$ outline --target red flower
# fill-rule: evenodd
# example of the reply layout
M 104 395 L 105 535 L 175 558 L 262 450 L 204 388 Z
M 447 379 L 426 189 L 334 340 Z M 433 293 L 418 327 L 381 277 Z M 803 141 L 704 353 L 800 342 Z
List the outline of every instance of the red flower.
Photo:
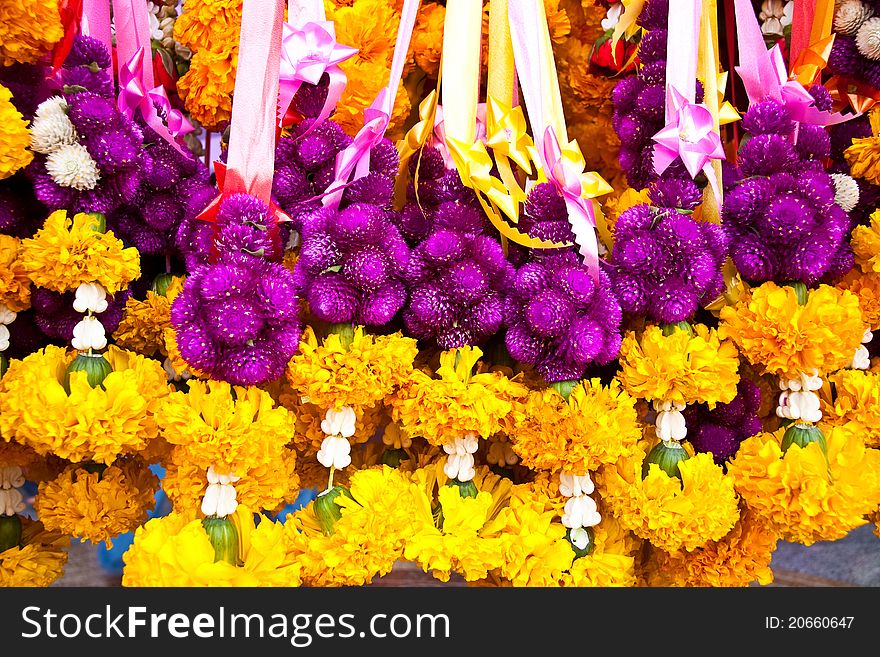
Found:
M 629 72 L 634 71 L 638 58 L 632 58 L 637 48 L 637 44 L 622 39 L 618 41 L 612 55 L 611 39 L 608 38 L 594 46 L 590 61 L 591 67 L 598 69 L 600 73 L 615 74 L 621 72 Z

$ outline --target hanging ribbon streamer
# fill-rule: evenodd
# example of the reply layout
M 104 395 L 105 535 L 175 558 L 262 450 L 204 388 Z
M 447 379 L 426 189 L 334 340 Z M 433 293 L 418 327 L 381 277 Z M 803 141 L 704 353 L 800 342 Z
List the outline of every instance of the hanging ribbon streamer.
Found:
M 674 5 L 670 3 L 668 37 L 667 45 L 665 127 L 652 137 L 656 143 L 654 150 L 654 167 L 658 175 L 663 173 L 677 158 L 681 159 L 691 177 L 696 177 L 701 170 L 706 176 L 716 199 L 720 197 L 719 180 L 711 161 L 724 159 L 725 155 L 716 124 L 716 118 L 705 103 L 695 104 L 696 86 L 696 76 L 702 0 L 689 0 Z M 711 79 L 716 82 L 716 72 L 712 70 Z M 717 90 L 711 100 L 717 103 Z
M 739 45 L 739 58 L 740 64 L 736 69 L 743 83 L 750 102 L 755 103 L 768 99 L 772 99 L 785 105 L 791 118 L 794 122 L 824 126 L 833 125 L 847 120 L 852 117 L 826 111 L 819 110 L 810 94 L 800 82 L 789 79 L 782 54 L 778 44 L 768 51 L 764 43 L 760 28 L 749 0 L 734 0 L 736 11 L 737 34 Z
M 806 87 L 812 85 L 827 64 L 834 41 L 832 27 L 835 8 L 835 0 L 798 0 L 794 5 L 794 10 L 789 55 L 789 63 L 790 77 L 797 80 Z
M 364 125 L 355 136 L 351 145 L 338 154 L 336 159 L 334 180 L 325 192 L 322 203 L 325 207 L 338 207 L 345 187 L 351 181 L 364 176 L 369 172 L 370 162 L 370 150 L 382 140 L 389 125 L 404 66 L 408 55 L 410 41 L 420 4 L 420 0 L 404 0 L 401 10 L 401 19 L 397 34 L 388 85 L 381 89 L 369 107 L 364 110 Z
M 273 219 L 272 224 L 277 234 L 277 224 L 291 220 L 270 198 L 274 173 L 275 142 L 284 0 L 244 0 L 237 72 L 234 90 L 227 161 L 226 167 L 215 163 L 220 193 L 197 218 L 215 223 L 218 210 L 224 198 L 237 193 L 249 194 L 258 198 L 269 206 Z M 272 239 L 276 246 L 274 257 L 280 257 L 281 249 L 277 239 Z
M 61 67 L 69 54 L 76 36 L 80 32 L 83 13 L 84 0 L 63 0 L 59 7 L 60 20 L 63 30 L 63 35 L 60 41 L 54 46 L 51 59 L 52 67 L 51 76 L 55 75 Z
M 543 3 L 526 0 L 510 0 L 508 9 L 515 64 L 523 100 L 532 127 L 541 170 L 540 175 L 555 186 L 565 200 L 569 222 L 581 255 L 594 278 L 598 281 L 598 242 L 596 234 L 596 219 L 591 198 L 608 193 L 613 190 L 597 173 L 584 173 L 585 161 L 576 142 L 568 142 L 553 52 Z
M 280 67 L 279 123 L 283 121 L 295 95 L 303 83 L 317 85 L 325 73 L 329 76 L 329 83 L 327 96 L 318 116 L 301 138 L 308 134 L 325 120 L 332 112 L 342 95 L 346 82 L 346 77 L 339 64 L 356 55 L 357 49 L 337 44 L 333 22 L 325 20 L 322 0 L 292 1 L 288 3 L 289 22 L 283 25 L 282 52 Z
M 82 11 L 83 12 L 81 29 L 82 33 L 100 41 L 112 56 L 113 50 L 110 10 L 110 0 L 83 0 Z M 105 72 L 113 78 L 113 66 Z

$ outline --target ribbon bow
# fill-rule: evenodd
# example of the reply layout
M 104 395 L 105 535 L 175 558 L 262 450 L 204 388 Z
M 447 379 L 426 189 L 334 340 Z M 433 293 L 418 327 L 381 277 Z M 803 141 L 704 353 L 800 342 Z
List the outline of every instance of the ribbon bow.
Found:
M 723 160 L 725 156 L 720 137 L 714 130 L 714 119 L 709 109 L 703 104 L 691 103 L 673 87 L 668 87 L 669 122 L 651 138 L 656 142 L 654 149 L 654 167 L 658 175 L 662 174 L 676 158 L 680 157 L 691 177 L 695 177 L 700 171 L 704 171 L 717 197 L 718 191 L 717 179 L 709 160 Z
M 193 131 L 193 127 L 180 111 L 173 108 L 162 84 L 148 90 L 144 83 L 143 70 L 146 48 L 140 47 L 129 61 L 119 70 L 119 94 L 117 100 L 117 108 L 130 120 L 138 110 L 148 125 L 180 152 L 186 154 L 177 142 L 176 138 Z
M 543 166 L 543 173 L 563 196 L 568 212 L 569 222 L 581 255 L 593 278 L 598 282 L 599 268 L 598 242 L 595 235 L 596 219 L 593 204 L 589 199 L 612 192 L 613 188 L 597 174 L 584 172 L 586 163 L 575 141 L 571 141 L 563 150 L 552 127 L 548 126 L 545 131 L 541 143 L 540 155 Z
M 282 49 L 280 68 L 279 99 L 279 116 L 284 117 L 302 83 L 317 85 L 325 73 L 329 76 L 328 94 L 319 115 L 306 134 L 328 117 L 340 99 L 346 83 L 346 77 L 339 64 L 354 56 L 359 50 L 340 44 L 336 41 L 333 21 L 306 22 L 301 28 L 288 23 L 283 24 Z

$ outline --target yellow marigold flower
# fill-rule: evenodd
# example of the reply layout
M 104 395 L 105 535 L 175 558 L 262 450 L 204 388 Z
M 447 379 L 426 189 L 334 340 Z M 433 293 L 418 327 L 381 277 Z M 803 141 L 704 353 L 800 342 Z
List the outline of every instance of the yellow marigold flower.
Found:
M 0 179 L 8 178 L 20 169 L 28 165 L 33 158 L 33 154 L 28 148 L 30 144 L 30 135 L 27 122 L 11 102 L 12 94 L 6 87 L 0 85 Z M 1 52 L 4 45 L 0 45 Z
M 155 418 L 166 441 L 181 448 L 175 452 L 181 457 L 177 462 L 187 462 L 205 469 L 212 466 L 218 474 L 234 473 L 240 475 L 250 469 L 273 464 L 279 459 L 286 444 L 292 439 L 294 430 L 294 417 L 287 409 L 277 406 L 268 393 L 256 387 L 234 387 L 225 382 L 190 380 L 187 392 L 173 392 L 161 401 Z
M 174 22 L 174 38 L 182 44 L 194 51 L 201 50 L 212 50 L 216 52 L 228 49 L 237 50 L 239 43 L 239 34 L 242 12 L 243 0 L 189 0 L 183 7 L 183 11 Z
M 235 80 L 235 72 L 237 65 L 237 50 L 233 52 L 205 50 L 198 50 L 191 59 L 189 70 L 177 81 L 177 88 L 183 100 L 186 109 L 196 121 L 208 130 L 218 130 L 231 119 L 232 97 Z
M 611 514 L 603 513 L 601 523 L 593 528 L 594 547 L 591 553 L 574 561 L 560 583 L 562 586 L 593 587 L 631 587 L 637 585 L 636 570 L 636 553 L 641 544 Z
M 9 235 L 0 234 L 0 303 L 14 312 L 20 312 L 30 307 L 30 280 L 19 257 L 21 248 L 19 240 Z
M 55 530 L 96 543 L 104 541 L 112 548 L 112 539 L 122 533 L 134 530 L 148 520 L 148 514 L 155 504 L 155 495 L 160 481 L 141 460 L 123 461 L 96 472 L 74 465 L 69 466 L 55 479 L 41 484 L 35 502 L 35 511 L 48 530 Z
M 98 282 L 112 295 L 127 287 L 130 282 L 140 276 L 139 252 L 133 247 L 125 248 L 123 242 L 115 237 L 112 231 L 102 232 L 96 230 L 95 218 L 83 213 L 76 214 L 71 221 L 64 209 L 51 213 L 34 237 L 22 241 L 20 258 L 25 269 L 35 285 L 59 292 L 74 290 L 82 283 Z
M 616 223 L 617 219 L 627 210 L 638 205 L 649 204 L 650 202 L 647 189 L 637 190 L 630 188 L 626 188 L 619 196 L 609 196 L 605 201 L 606 216 L 609 222 L 612 226 Z
M 386 466 L 358 471 L 350 479 L 350 490 L 353 500 L 341 494 L 336 500 L 341 509 L 341 517 L 335 522 L 331 536 L 324 535 L 314 511 L 314 503 L 292 514 L 285 523 L 285 532 L 290 544 L 291 555 L 302 567 L 303 583 L 310 586 L 357 586 L 371 583 L 374 577 L 387 574 L 403 552 L 404 545 L 422 519 L 414 510 L 417 490 L 401 473 Z M 428 509 L 428 521 L 432 520 Z
M 781 445 L 784 429 L 751 437 L 743 442 L 728 468 L 737 490 L 752 511 L 763 518 L 784 540 L 810 545 L 816 541 L 835 540 L 867 522 L 866 514 L 875 510 L 880 502 L 880 450 L 866 448 L 862 437 L 846 428 L 821 425 L 827 444 L 827 458 L 817 443 L 812 443 L 803 448 L 792 446 L 783 454 Z
M 524 465 L 532 469 L 576 471 L 593 470 L 603 464 L 613 463 L 635 445 L 641 437 L 641 429 L 635 409 L 636 400 L 624 391 L 616 379 L 607 387 L 602 386 L 599 379 L 584 380 L 572 390 L 567 401 L 560 393 L 551 388 L 532 392 L 526 403 L 526 420 L 513 429 L 512 446 Z
M 413 473 L 412 478 L 417 495 L 410 512 L 416 532 L 406 542 L 404 557 L 417 563 L 425 572 L 429 572 L 440 581 L 448 581 L 452 571 L 459 573 L 469 582 L 485 579 L 491 571 L 502 567 L 505 557 L 505 539 L 489 523 L 509 498 L 513 482 L 490 474 L 486 468 L 480 468 L 473 481 L 478 490 L 477 497 L 462 497 L 457 486 L 449 485 L 441 467 L 436 465 Z M 436 494 L 438 519 L 435 525 L 433 500 Z
M 346 86 L 332 119 L 341 126 L 347 134 L 354 135 L 363 125 L 363 110 L 370 105 L 381 88 L 387 85 L 390 73 L 390 55 L 387 64 L 377 60 L 356 61 L 356 57 L 340 64 L 347 77 Z M 403 84 L 398 89 L 387 135 L 391 140 L 401 136 L 403 123 L 410 114 L 411 102 Z M 352 44 L 342 40 L 337 31 L 337 38 L 340 43 Z
M 844 151 L 844 156 L 850 167 L 850 175 L 855 178 L 861 178 L 872 184 L 880 184 L 880 136 L 870 136 L 865 138 L 854 138 L 851 146 Z
M 88 384 L 85 372 L 75 372 L 70 375 L 70 394 L 66 392 L 63 383 L 66 369 L 76 354 L 52 345 L 31 354 L 24 359 L 11 361 L 7 373 L 0 381 L 0 432 L 7 439 L 27 444 L 40 454 L 52 454 L 75 462 L 93 460 L 110 465 L 118 455 L 143 450 L 158 434 L 155 415 L 159 400 L 169 393 L 166 374 L 158 362 L 133 353 L 121 350 L 111 345 L 104 355 L 110 362 L 113 370 L 99 387 L 93 388 Z
M 806 305 L 799 305 L 795 290 L 788 286 L 781 287 L 772 282 L 766 282 L 745 295 L 735 306 L 721 308 L 719 337 L 734 339 L 742 354 L 754 365 L 762 366 L 766 372 L 786 378 L 797 378 L 801 372 L 824 374 L 848 366 L 865 333 L 857 296 L 847 291 L 824 285 L 809 291 Z
M 700 324 L 694 326 L 694 334 L 676 327 L 667 337 L 658 326 L 648 326 L 639 338 L 631 331 L 624 338 L 620 352 L 620 379 L 629 394 L 650 401 L 667 401 L 685 404 L 703 402 L 712 407 L 718 403 L 728 403 L 736 396 L 739 360 L 735 345 L 714 330 Z
M 121 320 L 113 336 L 115 342 L 122 347 L 149 356 L 154 356 L 158 353 L 167 356 L 165 333 L 170 326 L 171 302 L 182 289 L 184 277 L 175 277 L 166 294 L 161 295 L 151 291 L 146 291 L 146 299 L 142 301 L 130 297 L 126 302 Z
M 286 375 L 291 386 L 313 404 L 325 410 L 333 408 L 338 410 L 344 406 L 359 407 L 375 406 L 411 375 L 413 362 L 418 352 L 416 340 L 397 333 L 385 336 L 365 334 L 362 327 L 355 328 L 351 344 L 346 347 L 340 335 L 334 333 L 319 342 L 311 327 L 307 327 L 302 337 L 299 350 L 288 364 Z
M 444 351 L 440 357 L 440 365 L 436 372 L 436 378 L 421 370 L 413 370 L 409 383 L 401 387 L 386 403 L 391 403 L 392 419 L 411 435 L 425 437 L 431 444 L 440 445 L 471 432 L 485 438 L 524 419 L 524 402 L 528 392 L 526 387 L 495 372 L 472 373 L 482 353 L 476 346 Z
M 230 517 L 238 532 L 240 565 L 235 566 L 223 560 L 215 561 L 215 551 L 200 519 L 189 513 L 174 512 L 162 518 L 154 518 L 136 530 L 133 543 L 123 557 L 124 564 L 122 584 L 129 587 L 150 586 L 175 587 L 200 586 L 286 586 L 300 586 L 300 566 L 289 551 L 289 542 L 282 524 L 262 517 L 256 525 L 253 511 L 240 504 L 237 511 Z
M 774 578 L 770 565 L 772 556 L 778 542 L 778 536 L 766 523 L 753 513 L 745 511 L 732 530 L 723 538 L 717 541 L 711 541 L 704 546 L 690 552 L 682 551 L 671 553 L 656 549 L 652 550 L 646 573 L 648 586 L 705 587 L 744 587 L 754 582 L 764 585 L 771 584 Z
M 638 450 L 632 455 L 623 457 L 616 464 L 600 468 L 596 481 L 602 499 L 622 525 L 659 548 L 672 552 L 681 549 L 690 551 L 703 546 L 709 541 L 720 539 L 730 531 L 739 516 L 739 511 L 732 478 L 725 475 L 721 468 L 714 464 L 711 453 L 697 454 L 679 463 L 681 479 L 669 476 L 655 464 L 650 465 L 647 477 L 642 480 L 642 467 L 646 452 Z
M 252 509 L 273 510 L 282 505 L 294 501 L 298 495 L 300 482 L 297 472 L 297 457 L 295 451 L 290 449 L 283 449 L 275 462 L 240 471 L 237 466 L 234 473 L 241 478 L 234 485 L 238 503 Z M 186 460 L 186 450 L 178 446 L 173 449 L 170 458 L 165 462 L 166 471 L 162 486 L 176 510 L 195 510 L 199 509 L 208 485 L 206 468 L 201 467 Z M 322 479 L 326 482 L 326 468 Z
M 820 392 L 823 418 L 830 425 L 844 427 L 862 438 L 868 447 L 880 448 L 880 373 L 875 372 L 847 369 L 838 372 L 830 376 Z
M 444 18 L 445 20 L 445 6 L 434 2 L 426 2 L 420 8 L 412 38 L 412 45 L 413 55 L 416 65 L 430 77 L 435 78 L 438 73 L 442 49 Z
M 862 271 L 880 273 L 880 210 L 876 210 L 870 217 L 870 226 L 857 226 L 853 229 L 851 242 L 857 264 Z
M 565 42 L 571 31 L 572 26 L 568 15 L 564 8 L 560 8 L 561 0 L 544 0 L 545 12 L 552 43 L 555 44 L 560 44 Z
M 22 526 L 21 542 L 19 546 L 0 552 L 0 587 L 47 587 L 62 575 L 68 556 L 67 549 L 70 543 L 70 537 L 59 532 L 46 530 L 42 523 L 19 515 Z
M 854 269 L 835 285 L 839 289 L 848 291 L 857 297 L 864 325 L 872 329 L 880 327 L 880 272 L 870 271 L 864 272 Z
M 24 63 L 34 63 L 50 50 L 63 36 L 63 31 L 59 8 L 60 0 L 16 0 L 12 2 L 3 2 L 0 8 L 0 66 L 9 66 L 17 62 Z

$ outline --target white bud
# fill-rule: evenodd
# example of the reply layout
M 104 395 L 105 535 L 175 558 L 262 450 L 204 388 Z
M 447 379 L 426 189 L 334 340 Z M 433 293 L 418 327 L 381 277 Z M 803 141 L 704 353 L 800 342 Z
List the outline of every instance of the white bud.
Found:
M 351 446 L 348 440 L 338 435 L 329 435 L 322 442 L 321 447 L 317 454 L 318 461 L 325 467 L 329 468 L 342 469 L 350 465 L 351 461 L 350 450 L 351 452 Z
M 601 521 L 601 517 L 597 510 L 597 506 L 595 502 L 591 497 L 584 495 L 569 498 L 566 502 L 562 519 L 562 524 L 568 528 L 572 528 L 593 526 L 597 524 Z
M 107 292 L 99 283 L 84 283 L 79 285 L 76 291 L 73 306 L 76 311 L 80 313 L 90 312 L 99 313 L 105 312 L 108 306 L 107 297 Z
M 24 511 L 25 506 L 21 492 L 15 488 L 0 489 L 0 515 L 13 515 Z
M 10 333 L 6 325 L 0 323 L 0 352 L 7 350 L 10 345 L 9 337 L 10 339 Z
M 571 529 L 569 536 L 571 543 L 579 550 L 584 550 L 589 545 L 590 541 L 589 533 L 582 527 Z
M 595 488 L 589 474 L 581 475 L 575 475 L 571 473 L 564 472 L 560 474 L 560 494 L 566 497 L 570 497 L 592 493 Z
M 677 410 L 671 410 L 669 411 L 661 411 L 657 416 L 656 423 L 657 435 L 661 440 L 666 441 L 674 440 L 677 441 L 684 439 L 687 434 L 687 429 L 685 419 L 682 413 Z
M 866 370 L 870 368 L 871 364 L 870 355 L 867 348 L 862 343 L 856 350 L 850 366 L 853 369 Z
M 107 341 L 104 327 L 98 319 L 94 317 L 86 317 L 74 327 L 73 338 L 71 342 L 73 348 L 79 351 L 86 351 L 89 349 L 101 350 L 107 346 Z
M 345 438 L 349 438 L 355 435 L 356 416 L 354 411 L 350 406 L 345 406 L 339 411 L 331 409 L 326 412 L 325 417 L 321 424 L 322 431 L 329 436 L 341 436 Z
M 17 313 L 12 311 L 4 304 L 0 303 L 0 324 L 5 325 L 11 324 L 17 318 Z

